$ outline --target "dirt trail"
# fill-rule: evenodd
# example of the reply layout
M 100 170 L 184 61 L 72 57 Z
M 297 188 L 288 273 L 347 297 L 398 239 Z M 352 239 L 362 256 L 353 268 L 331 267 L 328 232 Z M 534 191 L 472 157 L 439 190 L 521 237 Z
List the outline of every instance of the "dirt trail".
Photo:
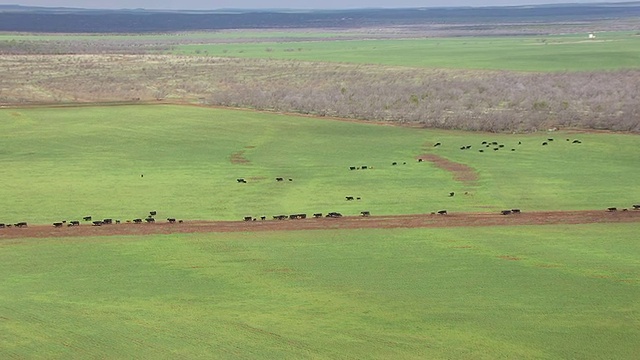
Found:
M 55 228 L 50 225 L 38 225 L 25 228 L 0 228 L 0 239 L 27 238 L 78 237 L 126 235 L 172 234 L 185 233 L 251 232 L 272 231 L 322 230 L 327 229 L 354 229 L 371 228 L 375 229 L 408 228 L 478 227 L 483 226 L 509 226 L 606 223 L 621 223 L 640 222 L 640 211 L 625 211 L 609 212 L 602 210 L 586 210 L 584 211 L 554 211 L 524 212 L 520 214 L 504 215 L 497 213 L 456 213 L 445 215 L 424 214 L 362 217 L 354 216 L 338 218 L 313 218 L 297 220 L 233 221 L 187 221 L 183 223 L 128 224 L 119 224 L 99 226 L 84 224 L 74 227 Z

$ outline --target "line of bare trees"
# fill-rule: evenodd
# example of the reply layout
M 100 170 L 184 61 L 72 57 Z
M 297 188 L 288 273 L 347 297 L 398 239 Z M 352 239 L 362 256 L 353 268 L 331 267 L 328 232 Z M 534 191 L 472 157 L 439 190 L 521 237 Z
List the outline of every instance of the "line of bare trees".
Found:
M 366 65 L 315 63 L 292 61 L 212 58 L 165 55 L 0 55 L 0 104 L 21 104 L 37 102 L 121 101 L 166 99 L 204 102 L 208 104 L 378 121 L 388 121 L 439 128 L 505 132 L 525 132 L 556 127 L 566 127 L 640 132 L 640 70 L 562 73 L 524 73 L 503 71 L 439 70 Z

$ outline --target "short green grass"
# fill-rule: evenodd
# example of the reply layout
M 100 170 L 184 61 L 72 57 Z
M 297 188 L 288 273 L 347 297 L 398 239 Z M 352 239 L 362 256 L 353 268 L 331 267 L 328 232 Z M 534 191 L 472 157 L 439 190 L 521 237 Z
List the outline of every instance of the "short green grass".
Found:
M 174 52 L 178 54 L 204 54 L 212 56 L 281 59 L 310 61 L 354 63 L 433 68 L 500 70 L 557 72 L 562 71 L 590 71 L 638 68 L 640 61 L 640 37 L 630 32 L 597 33 L 597 39 L 589 40 L 586 33 L 541 37 L 477 37 L 377 40 L 313 41 L 291 42 L 184 45 L 176 46 Z
M 418 359 L 635 359 L 640 349 L 640 251 L 635 224 L 584 225 L 455 229 L 330 230 L 297 232 L 202 234 L 126 237 L 2 240 L 0 251 L 0 359 L 37 358 L 224 358 L 339 359 L 343 358 Z
M 338 211 L 350 216 L 366 210 L 375 215 L 425 213 L 443 209 L 468 212 L 520 207 L 524 210 L 599 209 L 611 206 L 628 207 L 640 201 L 640 192 L 635 174 L 640 160 L 638 136 L 621 134 L 575 134 L 560 132 L 520 135 L 472 133 L 406 128 L 244 111 L 160 105 L 64 108 L 0 109 L 0 200 L 0 222 L 25 221 L 39 223 L 77 219 L 86 215 L 102 218 L 130 219 L 143 216 L 156 209 L 161 217 L 175 217 L 184 219 L 229 220 L 250 216 Z M 424 153 L 432 153 L 471 167 L 479 177 L 475 183 L 456 182 L 451 173 L 428 163 L 418 163 L 415 158 Z M 496 141 L 506 146 L 497 152 L 479 145 L 483 141 Z M 349 171 L 349 167 L 363 165 L 374 169 Z M 361 197 L 360 201 L 346 202 L 345 196 Z M 233 163 L 234 154 L 249 162 Z M 540 144 L 549 137 L 556 139 L 547 146 Z M 583 144 L 572 144 L 568 139 L 581 139 Z M 473 145 L 470 150 L 458 150 L 461 145 Z M 247 184 L 237 183 L 236 178 L 246 178 Z M 275 182 L 276 176 L 285 178 L 285 182 Z

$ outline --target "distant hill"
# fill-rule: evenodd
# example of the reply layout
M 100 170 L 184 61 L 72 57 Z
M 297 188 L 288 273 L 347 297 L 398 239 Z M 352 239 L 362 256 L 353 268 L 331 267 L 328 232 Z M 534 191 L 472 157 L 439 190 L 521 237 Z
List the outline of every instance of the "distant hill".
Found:
M 244 10 L 230 9 L 215 11 L 167 11 L 138 9 L 116 10 L 103 10 L 68 8 L 29 7 L 13 5 L 0 5 L 0 31 L 68 33 L 129 33 L 235 29 L 296 28 L 351 28 L 379 26 L 434 24 L 496 23 L 593 21 L 640 17 L 640 2 L 619 3 L 541 5 L 537 6 L 431 8 L 331 10 L 299 11 L 291 10 Z

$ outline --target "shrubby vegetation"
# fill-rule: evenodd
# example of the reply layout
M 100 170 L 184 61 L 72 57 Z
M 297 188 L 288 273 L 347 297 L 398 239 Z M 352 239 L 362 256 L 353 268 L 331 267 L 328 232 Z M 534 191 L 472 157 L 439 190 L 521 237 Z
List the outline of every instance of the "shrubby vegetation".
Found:
M 407 68 L 373 65 L 335 64 L 281 60 L 212 58 L 168 55 L 3 55 L 4 69 L 0 82 L 0 104 L 150 100 L 197 101 L 207 104 L 378 121 L 389 121 L 428 127 L 503 132 L 525 132 L 558 127 L 570 127 L 640 132 L 640 70 L 627 70 L 600 72 L 543 73 L 525 73 L 501 71 L 443 70 Z

